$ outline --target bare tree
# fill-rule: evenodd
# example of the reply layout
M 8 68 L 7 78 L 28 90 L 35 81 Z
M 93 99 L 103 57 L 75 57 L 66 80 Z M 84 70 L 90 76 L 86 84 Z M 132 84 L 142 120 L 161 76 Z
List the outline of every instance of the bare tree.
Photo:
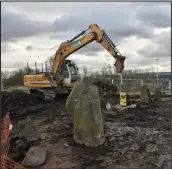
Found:
M 83 70 L 81 71 L 83 71 L 83 75 L 84 77 L 88 77 L 88 72 L 89 74 L 88 69 L 86 66 L 83 66 Z
M 1 71 L 1 75 L 2 79 L 7 79 L 9 77 L 10 73 L 11 72 L 5 71 Z
M 112 69 L 110 64 L 109 64 L 107 65 L 106 65 L 105 69 L 106 67 L 105 71 L 106 69 L 106 77 L 107 75 L 111 77 L 112 75 Z

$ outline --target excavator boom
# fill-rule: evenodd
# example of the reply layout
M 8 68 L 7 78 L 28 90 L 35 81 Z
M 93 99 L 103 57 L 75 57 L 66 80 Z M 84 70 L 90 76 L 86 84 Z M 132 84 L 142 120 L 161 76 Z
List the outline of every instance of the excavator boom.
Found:
M 54 60 L 53 69 L 53 78 L 58 84 L 60 81 L 60 74 L 61 68 L 64 62 L 64 61 L 67 57 L 81 48 L 94 41 L 94 40 L 101 44 L 116 60 L 116 63 L 113 65 L 116 67 L 116 71 L 119 73 L 123 72 L 124 66 L 125 57 L 121 55 L 116 46 L 111 40 L 105 32 L 101 29 L 100 29 L 98 25 L 94 24 L 93 24 L 88 27 L 90 28 L 82 32 L 72 39 L 66 42 L 61 44 L 59 48 L 56 52 Z M 78 39 L 80 36 L 84 36 L 79 39 Z

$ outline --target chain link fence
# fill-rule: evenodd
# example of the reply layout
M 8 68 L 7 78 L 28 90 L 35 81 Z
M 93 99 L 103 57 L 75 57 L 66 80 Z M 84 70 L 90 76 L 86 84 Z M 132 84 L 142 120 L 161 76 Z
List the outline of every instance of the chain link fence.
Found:
M 152 94 L 157 86 L 157 79 L 123 79 L 123 83 L 125 87 L 125 89 L 127 93 L 135 93 L 140 92 L 140 89 L 142 85 L 144 85 L 148 86 L 149 89 Z M 95 77 L 97 78 L 89 77 L 83 77 L 85 78 L 80 78 L 80 82 L 81 81 L 87 86 L 88 86 L 98 81 L 102 82 L 103 83 L 107 83 L 111 84 L 111 83 L 115 85 L 118 89 L 119 91 L 120 85 L 120 79 L 106 78 L 101 78 Z M 169 93 L 171 88 L 170 86 L 170 80 L 168 79 L 159 79 L 158 81 L 158 85 L 161 89 L 162 92 L 164 92 L 168 90 L 169 90 Z

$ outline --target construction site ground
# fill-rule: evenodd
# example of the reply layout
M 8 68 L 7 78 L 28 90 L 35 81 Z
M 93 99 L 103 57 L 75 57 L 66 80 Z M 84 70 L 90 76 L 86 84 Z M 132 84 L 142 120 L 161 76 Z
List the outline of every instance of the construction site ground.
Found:
M 76 144 L 73 139 L 72 128 L 72 123 L 65 110 L 65 101 L 68 96 L 62 96 L 56 99 L 55 101 L 47 103 L 40 103 L 37 99 L 22 93 L 24 92 L 12 92 L 7 96 L 8 98 L 6 103 L 8 111 L 10 112 L 13 126 L 13 130 L 10 137 L 14 137 L 16 133 L 16 127 L 20 122 L 30 121 L 35 128 L 41 133 L 42 139 L 33 144 L 40 146 L 48 152 L 45 163 L 36 169 L 139 169 L 166 169 L 170 168 L 170 162 L 171 154 L 170 156 L 171 136 L 171 117 L 170 113 L 171 103 L 170 99 L 163 101 L 159 104 L 150 105 L 149 108 L 130 108 L 123 112 L 114 110 L 112 112 L 108 112 L 105 108 L 102 108 L 102 114 L 104 115 L 105 123 L 105 128 L 106 142 L 101 146 L 94 148 Z M 12 157 L 12 152 L 8 154 Z M 22 159 L 18 159 L 19 163 Z

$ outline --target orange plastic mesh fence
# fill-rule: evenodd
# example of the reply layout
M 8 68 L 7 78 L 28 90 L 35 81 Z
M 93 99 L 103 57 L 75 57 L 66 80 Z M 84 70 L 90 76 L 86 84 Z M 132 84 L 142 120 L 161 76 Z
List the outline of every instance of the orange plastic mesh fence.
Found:
M 7 158 L 10 142 L 10 137 L 9 139 L 10 129 L 11 122 L 10 120 L 9 113 L 7 113 L 3 119 L 1 121 L 1 169 L 27 169 L 25 168 L 8 157 Z
M 8 140 L 9 135 L 10 131 L 10 127 L 11 123 L 9 115 L 9 113 L 7 113 L 1 121 L 1 145 L 6 143 Z
M 9 149 L 10 143 L 10 139 L 8 138 L 4 144 L 1 144 L 1 156 L 6 156 L 7 157 Z
M 4 169 L 26 169 L 26 168 L 17 163 L 11 159 L 7 157 L 3 157 L 5 158 L 2 158 L 1 164 L 1 168 Z

